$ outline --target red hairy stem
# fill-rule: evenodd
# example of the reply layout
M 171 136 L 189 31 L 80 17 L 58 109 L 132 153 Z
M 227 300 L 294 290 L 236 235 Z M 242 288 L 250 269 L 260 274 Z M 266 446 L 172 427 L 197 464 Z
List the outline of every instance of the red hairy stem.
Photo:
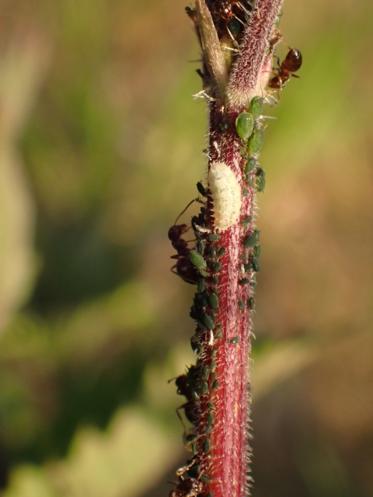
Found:
M 255 287 L 259 253 L 259 232 L 255 227 L 255 201 L 257 191 L 262 191 L 264 184 L 264 172 L 259 163 L 259 155 L 266 120 L 261 112 L 263 103 L 273 100 L 270 81 L 274 45 L 281 39 L 276 26 L 283 0 L 256 0 L 253 9 L 249 0 L 196 0 L 195 8 L 186 10 L 194 23 L 202 51 L 203 68 L 200 72 L 209 106 L 208 184 L 198 188 L 205 201 L 198 216 L 193 217 L 191 224 L 197 241 L 191 248 L 181 236 L 186 225 L 174 225 L 169 232 L 170 240 L 177 252 L 175 271 L 185 282 L 198 285 L 190 315 L 196 322 L 196 330 L 191 342 L 197 357 L 196 364 L 176 379 L 178 393 L 185 396 L 184 413 L 193 428 L 184 436 L 193 455 L 186 464 L 177 470 L 178 484 L 170 493 L 170 497 L 247 497 L 250 493 L 251 481 L 250 470 L 251 447 L 250 412 L 251 401 L 250 386 L 250 359 Z M 280 81 L 297 66 L 289 60 L 276 77 Z M 226 58 L 227 42 L 234 55 Z M 236 19 L 236 39 L 231 32 Z
M 216 350 L 216 365 L 215 374 L 218 387 L 211 392 L 208 402 L 215 418 L 210 437 L 210 452 L 202 459 L 201 470 L 210 475 L 209 492 L 216 497 L 231 496 L 243 497 L 247 495 L 249 484 L 248 467 L 251 451 L 249 440 L 250 436 L 250 424 L 249 408 L 250 404 L 248 360 L 250 356 L 251 345 L 250 340 L 252 325 L 253 292 L 255 283 L 255 274 L 253 270 L 246 271 L 244 265 L 248 263 L 249 251 L 244 245 L 244 238 L 253 232 L 255 208 L 255 188 L 247 185 L 242 173 L 245 160 L 241 153 L 242 143 L 235 130 L 235 121 L 238 113 L 232 112 L 224 117 L 227 129 L 221 131 L 222 119 L 221 110 L 211 104 L 210 111 L 210 163 L 222 162 L 233 170 L 241 186 L 241 191 L 246 193 L 241 198 L 241 210 L 238 222 L 223 232 L 216 246 L 226 249 L 221 261 L 218 283 L 215 290 L 219 300 L 219 307 L 215 324 L 221 327 L 221 338 L 215 339 L 213 345 L 207 346 L 206 357 Z M 206 431 L 206 426 L 201 425 L 201 432 Z

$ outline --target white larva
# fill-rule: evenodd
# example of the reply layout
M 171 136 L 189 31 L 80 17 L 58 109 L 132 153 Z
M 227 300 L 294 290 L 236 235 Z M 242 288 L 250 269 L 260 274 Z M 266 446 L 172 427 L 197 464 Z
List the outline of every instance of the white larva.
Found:
M 214 225 L 217 230 L 222 231 L 227 229 L 238 222 L 240 214 L 241 204 L 241 190 L 239 182 L 231 168 L 222 162 L 213 162 L 210 167 L 208 175 L 208 179 L 209 189 L 211 193 L 213 203 L 214 219 Z

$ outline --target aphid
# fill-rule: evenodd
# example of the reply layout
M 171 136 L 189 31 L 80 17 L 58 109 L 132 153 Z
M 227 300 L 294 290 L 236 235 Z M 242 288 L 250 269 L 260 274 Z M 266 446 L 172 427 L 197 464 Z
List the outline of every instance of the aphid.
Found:
M 221 264 L 217 261 L 214 261 L 210 262 L 209 266 L 213 272 L 219 272 L 221 269 Z
M 293 73 L 297 72 L 299 70 L 302 64 L 302 56 L 301 52 L 297 49 L 290 49 L 287 54 L 285 58 L 280 65 L 275 76 L 269 81 L 269 87 L 276 89 L 281 89 L 290 78 L 291 77 L 299 77 Z
M 222 257 L 225 253 L 226 251 L 224 247 L 219 247 L 217 251 L 217 257 Z
M 256 128 L 250 138 L 248 142 L 247 149 L 249 156 L 255 156 L 259 154 L 263 146 L 264 140 L 264 132 L 262 128 Z
M 256 229 L 253 231 L 245 237 L 243 242 L 245 247 L 247 248 L 254 247 L 257 243 L 259 240 L 259 234 L 260 234 L 259 230 Z
M 191 263 L 202 276 L 206 276 L 207 263 L 201 254 L 195 250 L 190 250 L 188 256 Z
M 252 114 L 247 112 L 241 112 L 237 117 L 235 123 L 237 135 L 245 142 L 249 139 L 254 129 L 254 118 Z
M 247 306 L 249 310 L 250 308 L 250 310 L 254 309 L 255 305 L 255 301 L 254 296 L 253 298 L 252 296 L 247 299 Z
M 244 167 L 244 173 L 246 177 L 247 180 L 248 178 L 248 177 L 253 170 L 257 167 L 257 161 L 255 158 L 251 157 L 247 160 L 247 161 Z
M 263 111 L 264 98 L 257 96 L 250 101 L 249 109 L 249 113 L 253 115 L 254 119 L 258 119 L 261 115 Z
M 202 447 L 202 449 L 204 453 L 208 453 L 210 450 L 210 443 L 207 437 L 203 442 Z
M 201 323 L 205 328 L 209 330 L 213 330 L 214 328 L 214 321 L 208 314 L 204 313 L 201 318 Z
M 232 344 L 237 344 L 239 341 L 239 336 L 235 336 L 233 337 L 228 341 Z M 242 311 L 244 307 L 243 302 L 242 305 L 242 306 L 239 305 L 240 308 Z M 240 301 L 239 302 L 240 305 L 240 302 L 241 302 L 243 301 Z
M 212 233 L 208 235 L 208 240 L 213 242 L 214 241 L 219 241 L 220 239 L 220 235 L 216 233 Z
M 219 300 L 218 296 L 215 292 L 211 292 L 208 297 L 208 301 L 211 308 L 215 310 L 217 309 L 219 304 Z
M 208 191 L 205 187 L 202 182 L 198 181 L 196 185 L 198 191 L 203 197 L 207 197 L 208 195 Z
M 265 172 L 261 167 L 257 167 L 255 171 L 255 180 L 256 190 L 259 192 L 263 192 L 265 188 L 266 179 L 265 174 Z
M 233 171 L 229 166 L 222 162 L 213 162 L 210 167 L 208 175 L 208 179 L 213 205 L 214 221 L 214 225 L 217 230 L 223 231 L 231 227 L 238 221 L 241 207 L 241 188 L 237 178 Z

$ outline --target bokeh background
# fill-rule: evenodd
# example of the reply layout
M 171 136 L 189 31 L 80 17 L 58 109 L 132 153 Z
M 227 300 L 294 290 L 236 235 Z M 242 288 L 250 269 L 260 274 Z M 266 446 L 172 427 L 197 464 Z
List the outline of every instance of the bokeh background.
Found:
M 167 380 L 180 373 L 193 360 L 188 343 L 194 327 L 188 315 L 192 289 L 169 273 L 171 251 L 166 234 L 177 214 L 195 194 L 195 183 L 204 176 L 205 161 L 202 152 L 206 139 L 206 110 L 203 102 L 191 99 L 201 86 L 195 71 L 198 48 L 181 0 L 0 0 L 0 494 L 5 497 L 158 497 L 167 495 L 173 471 L 184 457 L 180 439 L 182 430 L 174 411 L 181 401 Z M 254 356 L 255 497 L 372 497 L 373 493 L 373 274 L 372 65 L 369 61 L 373 39 L 371 2 L 287 0 L 282 23 L 284 39 L 280 54 L 290 45 L 301 48 L 305 60 L 300 79 L 288 83 L 267 132 L 263 163 L 267 173 L 267 189 L 260 199 L 263 256 L 258 288 Z

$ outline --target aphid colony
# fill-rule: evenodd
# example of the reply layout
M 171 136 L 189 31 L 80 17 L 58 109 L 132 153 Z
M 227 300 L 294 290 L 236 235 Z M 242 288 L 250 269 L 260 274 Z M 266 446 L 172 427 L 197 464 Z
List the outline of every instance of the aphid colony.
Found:
M 217 342 L 223 338 L 221 327 L 217 319 L 219 304 L 218 292 L 219 274 L 224 263 L 225 248 L 220 244 L 225 231 L 238 222 L 242 224 L 242 256 L 239 285 L 252 288 L 245 293 L 247 299 L 237 302 L 240 311 L 251 310 L 256 306 L 252 290 L 255 285 L 255 274 L 259 269 L 259 231 L 252 228 L 252 219 L 249 215 L 241 219 L 241 197 L 245 187 L 262 191 L 264 187 L 264 172 L 259 165 L 258 157 L 263 141 L 262 99 L 256 97 L 250 104 L 248 110 L 240 114 L 232 125 L 241 141 L 244 160 L 243 185 L 239 183 L 233 171 L 223 162 L 211 162 L 208 178 L 208 190 L 201 182 L 196 185 L 201 198 L 194 200 L 202 204 L 199 213 L 191 218 L 191 225 L 178 223 L 180 215 L 167 233 L 176 253 L 173 257 L 177 261 L 172 270 L 187 283 L 196 285 L 196 291 L 190 311 L 190 315 L 196 324 L 195 332 L 191 339 L 192 350 L 197 353 L 197 363 L 189 367 L 186 372 L 175 379 L 177 393 L 185 397 L 185 402 L 177 409 L 177 413 L 185 428 L 184 440 L 187 448 L 193 453 L 186 465 L 176 471 L 177 482 L 175 487 L 170 493 L 170 497 L 209 497 L 204 491 L 204 481 L 208 481 L 208 475 L 204 473 L 201 462 L 207 458 L 210 447 L 209 433 L 214 425 L 215 412 L 210 398 L 219 385 L 215 372 L 217 367 Z M 236 336 L 228 341 L 233 346 L 237 346 L 240 337 Z M 185 237 L 190 230 L 193 234 L 193 240 L 187 241 Z M 187 431 L 183 418 L 191 425 L 191 430 Z
M 176 471 L 177 482 L 175 488 L 169 493 L 170 497 L 208 497 L 203 488 L 203 481 L 208 477 L 201 472 L 201 451 L 207 453 L 209 449 L 209 439 L 208 432 L 213 424 L 214 414 L 212 406 L 208 402 L 209 394 L 217 388 L 218 384 L 215 377 L 216 363 L 216 352 L 212 350 L 212 344 L 221 337 L 216 321 L 216 314 L 219 304 L 218 296 L 214 290 L 218 282 L 218 275 L 221 268 L 221 260 L 224 256 L 225 250 L 218 246 L 220 234 L 207 229 L 208 213 L 208 204 L 211 200 L 211 193 L 199 182 L 196 187 L 204 200 L 197 199 L 202 204 L 198 215 L 193 216 L 189 227 L 185 224 L 177 224 L 178 218 L 170 229 L 168 235 L 172 245 L 176 249 L 174 272 L 188 283 L 195 284 L 197 288 L 190 311 L 190 316 L 196 321 L 196 329 L 191 341 L 192 349 L 199 355 L 196 364 L 189 367 L 186 373 L 179 376 L 175 379 L 177 393 L 185 397 L 185 402 L 177 409 L 177 413 L 185 429 L 184 439 L 187 448 L 192 451 L 192 456 L 186 465 Z M 183 237 L 191 230 L 194 235 L 194 240 L 188 241 Z M 208 359 L 202 351 L 210 347 L 210 355 Z M 185 428 L 184 417 L 192 427 L 189 431 Z M 202 430 L 205 436 L 201 436 L 201 424 L 206 427 Z

